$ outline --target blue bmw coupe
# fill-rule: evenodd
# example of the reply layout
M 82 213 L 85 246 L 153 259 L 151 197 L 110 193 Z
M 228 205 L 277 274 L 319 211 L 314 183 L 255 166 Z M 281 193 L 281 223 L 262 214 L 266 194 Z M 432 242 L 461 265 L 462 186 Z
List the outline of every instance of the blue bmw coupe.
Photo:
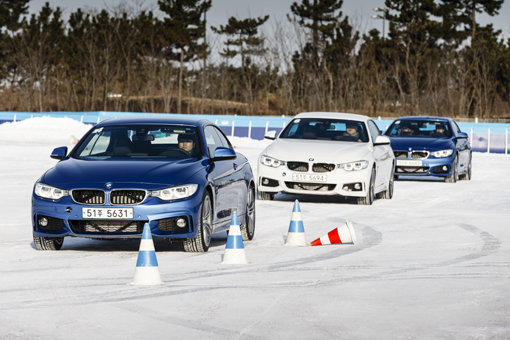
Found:
M 66 236 L 94 238 L 122 238 L 141 237 L 144 224 L 148 223 L 154 236 L 183 241 L 184 251 L 203 252 L 208 251 L 213 233 L 228 230 L 232 213 L 236 211 L 241 223 L 241 232 L 244 240 L 252 240 L 255 229 L 255 186 L 251 168 L 246 157 L 235 151 L 227 138 L 217 126 L 206 120 L 163 118 L 134 118 L 109 120 L 99 123 L 86 133 L 69 154 L 66 147 L 59 147 L 52 152 L 51 157 L 60 160 L 35 183 L 32 198 L 32 218 L 34 245 L 39 250 L 60 250 Z
M 434 176 L 443 177 L 446 182 L 455 183 L 458 179 L 465 180 L 471 180 L 471 173 L 472 153 L 467 134 L 462 132 L 453 119 L 440 117 L 425 117 L 411 116 L 396 119 L 388 128 L 384 134 L 390 138 L 395 158 L 395 177 L 406 176 Z

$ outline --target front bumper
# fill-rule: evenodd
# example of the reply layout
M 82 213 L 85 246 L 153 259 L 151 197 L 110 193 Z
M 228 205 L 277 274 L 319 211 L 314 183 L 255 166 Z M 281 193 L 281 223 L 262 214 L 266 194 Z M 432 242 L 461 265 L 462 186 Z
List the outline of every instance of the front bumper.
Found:
M 367 193 L 368 184 L 370 180 L 371 172 L 371 164 L 365 169 L 357 171 L 348 171 L 336 168 L 332 171 L 319 173 L 310 171 L 306 172 L 298 172 L 290 170 L 284 166 L 276 168 L 258 164 L 258 191 L 263 192 L 274 193 L 283 192 L 293 194 L 299 194 L 329 196 L 333 196 L 338 195 L 352 197 L 365 197 Z M 308 180 L 300 178 L 295 177 L 307 177 L 313 180 Z M 319 181 L 320 178 L 325 180 Z M 320 176 L 326 176 L 321 178 Z
M 194 237 L 196 233 L 201 201 L 201 197 L 198 192 L 186 199 L 169 202 L 164 202 L 154 197 L 148 197 L 143 203 L 136 205 L 91 205 L 75 203 L 69 196 L 64 197 L 57 201 L 43 199 L 35 195 L 32 196 L 32 223 L 34 236 L 51 237 L 60 237 L 69 236 L 93 238 L 133 238 L 142 236 L 144 223 L 148 223 L 154 236 L 166 238 L 178 238 L 182 239 Z M 81 217 L 83 207 L 94 208 L 133 208 L 133 219 L 89 219 Z M 184 219 L 186 223 L 185 227 L 177 227 L 177 219 Z
M 451 175 L 452 173 L 454 163 L 455 155 L 451 155 L 453 156 L 442 158 L 430 158 L 415 160 L 417 159 L 407 159 L 395 158 L 395 175 L 402 176 L 435 176 L 446 177 Z M 422 162 L 419 164 L 413 164 L 417 161 Z

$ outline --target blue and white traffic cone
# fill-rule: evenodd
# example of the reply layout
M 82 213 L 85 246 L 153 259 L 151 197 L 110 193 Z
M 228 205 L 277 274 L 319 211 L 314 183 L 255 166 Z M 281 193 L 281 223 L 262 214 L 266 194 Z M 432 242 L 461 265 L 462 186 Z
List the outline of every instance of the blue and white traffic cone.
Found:
M 232 216 L 231 222 L 228 234 L 225 251 L 223 258 L 222 264 L 246 264 L 248 263 L 245 252 L 244 245 L 241 234 L 240 227 L 237 215 L 235 211 Z
M 149 224 L 145 222 L 139 250 L 134 278 L 131 284 L 136 285 L 160 285 L 164 283 L 161 280 L 153 241 L 150 229 Z
M 294 246 L 308 246 L 306 241 L 304 228 L 299 202 L 296 198 L 294 205 L 289 226 L 288 233 L 285 245 Z

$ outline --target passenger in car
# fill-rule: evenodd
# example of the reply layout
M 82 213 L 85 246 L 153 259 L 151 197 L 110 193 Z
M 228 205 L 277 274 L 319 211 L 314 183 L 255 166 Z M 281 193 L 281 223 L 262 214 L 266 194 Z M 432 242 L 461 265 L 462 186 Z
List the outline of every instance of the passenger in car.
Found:
M 414 130 L 411 126 L 407 125 L 403 125 L 399 131 L 399 135 L 404 136 L 413 136 L 415 131 Z
M 445 125 L 437 125 L 435 130 L 433 134 L 434 137 L 445 137 L 446 135 L 446 130 L 444 126 Z
M 192 135 L 190 134 L 180 134 L 178 137 L 178 145 L 181 150 L 185 151 L 189 154 L 192 154 L 195 146 L 194 139 Z
M 357 124 L 353 123 L 347 123 L 346 126 L 346 136 L 350 137 L 353 140 L 358 142 L 362 142 L 360 134 L 358 130 L 358 128 Z

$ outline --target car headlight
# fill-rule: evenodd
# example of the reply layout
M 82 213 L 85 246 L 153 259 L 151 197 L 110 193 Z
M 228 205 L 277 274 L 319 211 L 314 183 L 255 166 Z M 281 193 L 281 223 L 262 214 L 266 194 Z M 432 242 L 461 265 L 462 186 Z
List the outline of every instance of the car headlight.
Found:
M 159 190 L 150 191 L 150 195 L 154 197 L 160 198 L 161 200 L 168 201 L 186 198 L 192 196 L 196 192 L 198 188 L 198 184 L 188 184 L 184 185 L 172 187 Z
M 435 151 L 431 153 L 434 157 L 439 158 L 450 157 L 448 156 L 452 155 L 453 151 L 452 149 L 445 149 L 447 150 L 443 150 Z
M 369 162 L 366 160 L 361 160 L 359 161 L 351 162 L 338 164 L 337 167 L 343 169 L 347 171 L 357 171 L 362 170 L 368 167 Z
M 263 154 L 260 158 L 260 163 L 264 165 L 269 167 L 273 167 L 277 168 L 278 167 L 283 166 L 287 163 L 284 161 L 283 161 L 264 155 Z
M 39 197 L 48 199 L 57 200 L 65 196 L 68 196 L 69 194 L 68 190 L 65 190 L 41 183 L 36 183 L 34 191 L 35 195 L 39 196 Z

